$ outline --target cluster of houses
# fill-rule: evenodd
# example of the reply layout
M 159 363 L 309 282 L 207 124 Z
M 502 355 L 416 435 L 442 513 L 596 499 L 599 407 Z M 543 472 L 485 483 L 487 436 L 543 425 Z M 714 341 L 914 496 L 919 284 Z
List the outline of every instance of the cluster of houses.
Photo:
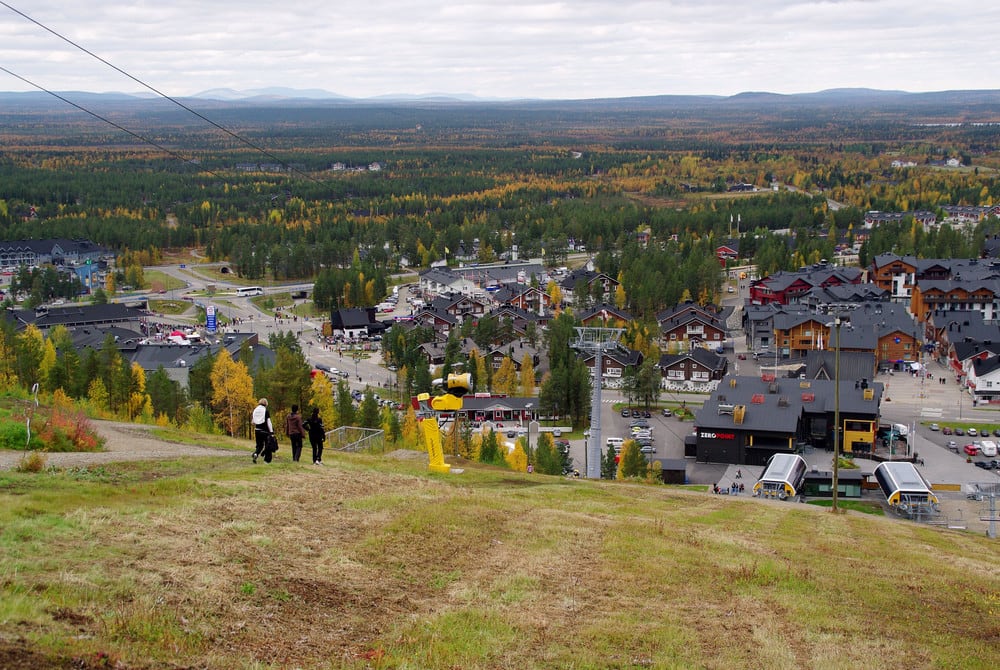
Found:
M 793 272 L 780 272 L 751 282 L 743 316 L 743 327 L 747 348 L 766 360 L 773 357 L 776 365 L 822 359 L 818 353 L 836 348 L 834 322 L 839 314 L 845 323 L 839 332 L 841 352 L 867 356 L 863 372 L 868 377 L 883 371 L 920 371 L 929 357 L 946 365 L 977 403 L 1000 402 L 1000 361 L 995 360 L 1000 348 L 1000 261 L 992 258 L 954 259 L 931 259 L 885 254 L 875 257 L 868 269 L 844 268 L 821 263 Z M 1000 240 L 990 239 L 990 243 L 1000 250 Z
M 866 213 L 864 220 L 864 227 L 869 229 L 882 224 L 898 222 L 908 218 L 921 225 L 924 230 L 930 230 L 941 223 L 964 224 L 975 224 L 987 218 L 1000 216 L 1000 205 L 980 206 L 945 205 L 940 208 L 943 215 L 940 220 L 935 212 L 924 210 L 918 210 L 903 212 L 888 212 L 873 210 Z
M 430 366 L 443 364 L 445 345 L 451 332 L 470 320 L 495 317 L 503 326 L 485 351 L 466 338 L 460 343 L 466 355 L 475 347 L 498 370 L 506 357 L 519 372 L 527 354 L 539 381 L 548 369 L 547 351 L 540 344 L 542 332 L 559 309 L 572 305 L 581 325 L 591 327 L 623 327 L 635 318 L 612 302 L 619 282 L 613 278 L 592 268 L 549 270 L 538 262 L 463 265 L 457 268 L 436 267 L 421 273 L 417 289 L 420 296 L 408 315 L 392 319 L 405 327 L 427 327 L 435 332 L 435 340 L 421 347 Z M 732 312 L 715 306 L 705 307 L 689 302 L 664 311 L 656 316 L 665 353 L 658 362 L 664 388 L 680 390 L 708 390 L 716 386 L 727 370 L 728 360 L 723 354 L 727 339 L 726 320 Z M 389 324 L 378 321 L 376 308 L 335 310 L 332 317 L 333 336 L 345 339 L 374 336 L 383 332 Z M 622 347 L 602 355 L 599 377 L 606 388 L 619 388 L 629 368 L 636 368 L 644 362 L 643 353 Z M 597 363 L 597 357 L 580 352 L 583 361 L 593 369 Z M 558 301 L 546 289 L 553 280 L 559 287 Z
M 60 238 L 60 239 L 26 240 L 0 241 L 0 281 L 5 284 L 9 284 L 13 273 L 21 267 L 39 267 L 45 265 L 53 266 L 61 272 L 74 273 L 84 288 L 90 291 L 103 285 L 114 254 L 109 250 L 89 240 Z

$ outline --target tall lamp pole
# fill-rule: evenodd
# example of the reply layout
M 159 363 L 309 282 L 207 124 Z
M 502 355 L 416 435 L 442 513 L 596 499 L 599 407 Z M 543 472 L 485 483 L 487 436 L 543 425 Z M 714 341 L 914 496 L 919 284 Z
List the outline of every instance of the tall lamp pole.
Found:
M 840 372 L 841 330 L 842 320 L 839 315 L 835 317 L 834 324 L 836 331 L 835 368 L 835 403 L 834 450 L 832 476 L 832 500 L 831 511 L 835 514 L 838 510 L 838 490 L 839 484 L 838 480 L 839 470 L 840 442 Z

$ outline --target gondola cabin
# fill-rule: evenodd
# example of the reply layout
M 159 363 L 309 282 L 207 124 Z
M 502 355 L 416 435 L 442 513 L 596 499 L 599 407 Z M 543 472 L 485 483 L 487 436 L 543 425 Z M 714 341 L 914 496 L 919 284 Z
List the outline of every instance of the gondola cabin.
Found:
M 785 500 L 797 495 L 805 478 L 807 470 L 807 464 L 803 458 L 795 454 L 774 454 L 768 461 L 766 469 L 760 479 L 754 485 L 753 490 L 754 496 Z
M 932 491 L 930 485 L 911 462 L 899 461 L 887 461 L 879 464 L 874 471 L 874 475 L 890 507 L 899 513 L 909 515 L 925 514 L 937 509 L 938 500 Z

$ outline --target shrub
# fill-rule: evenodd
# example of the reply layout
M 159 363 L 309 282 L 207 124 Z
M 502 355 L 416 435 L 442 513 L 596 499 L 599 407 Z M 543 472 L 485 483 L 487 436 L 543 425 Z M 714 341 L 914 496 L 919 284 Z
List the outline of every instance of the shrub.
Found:
M 28 444 L 27 426 L 20 420 L 11 420 L 0 422 L 0 448 L 16 450 L 27 449 L 34 451 L 65 452 L 98 451 L 103 447 L 104 441 L 96 432 L 89 420 L 83 412 L 60 407 L 49 409 L 47 414 L 40 410 L 31 420 L 31 440 Z
M 7 420 L 0 424 L 0 448 L 14 450 L 25 449 L 27 440 L 27 426 L 22 422 Z M 36 445 L 28 448 L 37 448 L 42 445 Z
M 97 434 L 89 420 L 83 412 L 60 408 L 53 408 L 44 424 L 39 428 L 38 437 L 48 452 L 60 452 L 97 451 L 103 446 L 104 440 Z M 32 443 L 36 442 L 33 437 Z
M 40 472 L 45 468 L 47 461 L 47 457 L 42 453 L 38 451 L 32 451 L 23 457 L 16 467 L 16 470 L 20 472 L 28 472 L 35 473 Z

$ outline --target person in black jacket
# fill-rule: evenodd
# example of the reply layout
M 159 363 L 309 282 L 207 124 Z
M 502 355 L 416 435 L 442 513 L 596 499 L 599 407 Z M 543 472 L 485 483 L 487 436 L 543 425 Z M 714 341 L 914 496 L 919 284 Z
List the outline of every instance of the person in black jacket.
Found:
M 325 428 L 321 417 L 320 417 L 318 408 L 313 408 L 311 415 L 304 424 L 308 434 L 312 450 L 313 463 L 316 465 L 322 465 L 322 458 L 323 444 L 325 440 Z

